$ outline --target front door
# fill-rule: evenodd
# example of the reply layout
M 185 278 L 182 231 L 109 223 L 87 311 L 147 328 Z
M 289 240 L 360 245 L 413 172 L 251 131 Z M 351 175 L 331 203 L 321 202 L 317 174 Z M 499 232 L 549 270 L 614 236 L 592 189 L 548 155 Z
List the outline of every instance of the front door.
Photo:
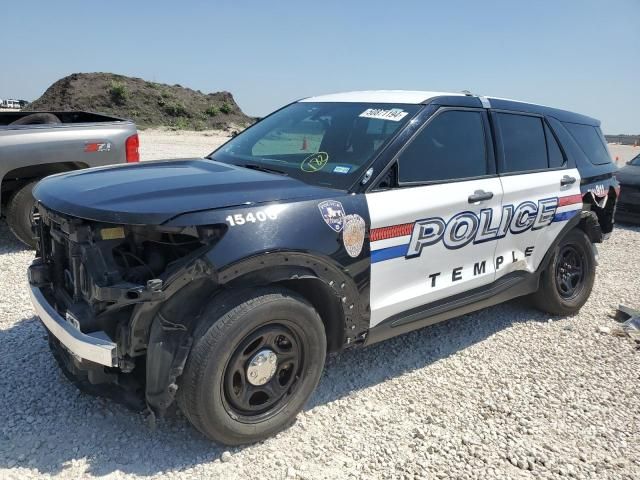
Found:
M 481 109 L 455 109 L 445 108 L 438 111 L 414 137 L 397 158 L 397 187 L 367 194 L 371 225 L 371 327 L 384 321 L 435 301 L 491 283 L 495 278 L 494 257 L 497 239 L 504 226 L 501 221 L 502 186 L 496 175 L 486 113 Z

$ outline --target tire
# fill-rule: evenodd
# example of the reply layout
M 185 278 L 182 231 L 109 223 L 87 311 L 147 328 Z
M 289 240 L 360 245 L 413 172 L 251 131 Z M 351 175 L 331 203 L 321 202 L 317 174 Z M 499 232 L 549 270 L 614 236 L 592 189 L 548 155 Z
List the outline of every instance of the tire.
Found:
M 226 292 L 215 297 L 204 310 L 199 325 L 194 333 L 195 341 L 179 381 L 178 405 L 190 422 L 207 437 L 219 443 L 234 445 L 256 442 L 272 435 L 291 425 L 318 384 L 324 365 L 326 353 L 326 339 L 323 323 L 317 312 L 305 299 L 286 289 L 276 287 Z M 252 365 L 263 352 L 262 365 Z
M 60 124 L 61 120 L 55 115 L 50 113 L 34 113 L 15 120 L 8 125 L 24 125 L 47 124 Z
M 34 181 L 25 185 L 12 195 L 8 203 L 6 216 L 8 225 L 15 236 L 23 243 L 29 247 L 35 248 L 36 244 L 32 230 L 32 217 L 36 203 L 32 193 L 33 189 L 39 181 Z
M 555 315 L 571 315 L 577 313 L 589 298 L 595 279 L 596 263 L 592 246 L 587 236 L 581 229 L 575 228 L 567 233 L 556 247 L 548 267 L 542 274 L 538 291 L 532 297 L 535 306 L 542 311 Z

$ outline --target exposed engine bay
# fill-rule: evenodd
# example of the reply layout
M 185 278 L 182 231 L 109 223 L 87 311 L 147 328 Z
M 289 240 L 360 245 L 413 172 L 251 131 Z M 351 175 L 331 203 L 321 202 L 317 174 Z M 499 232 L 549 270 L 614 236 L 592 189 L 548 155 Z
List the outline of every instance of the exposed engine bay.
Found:
M 151 326 L 156 315 L 169 296 L 187 283 L 197 279 L 198 273 L 184 277 L 184 271 L 204 272 L 203 261 L 199 257 L 222 237 L 226 227 L 170 228 L 105 224 L 67 217 L 41 207 L 37 224 L 39 264 L 30 270 L 32 284 L 41 286 L 42 290 L 60 315 L 84 334 L 102 336 L 118 343 L 118 359 L 111 368 L 77 358 L 58 344 L 52 344 L 56 357 L 74 375 L 76 382 L 84 377 L 87 390 L 95 391 L 95 385 L 104 384 L 107 391 L 114 388 L 114 384 L 138 391 L 143 389 L 147 379 L 145 354 L 149 343 Z M 143 406 L 144 393 L 131 402 L 137 408 Z M 196 269 L 184 267 L 192 261 Z

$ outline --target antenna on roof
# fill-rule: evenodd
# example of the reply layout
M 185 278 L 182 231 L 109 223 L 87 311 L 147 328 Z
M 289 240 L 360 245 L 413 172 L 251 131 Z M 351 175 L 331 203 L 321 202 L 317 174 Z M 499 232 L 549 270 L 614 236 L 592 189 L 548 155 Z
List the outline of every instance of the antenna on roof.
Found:
M 468 90 L 462 90 L 461 93 L 462 93 L 466 96 L 475 96 Z

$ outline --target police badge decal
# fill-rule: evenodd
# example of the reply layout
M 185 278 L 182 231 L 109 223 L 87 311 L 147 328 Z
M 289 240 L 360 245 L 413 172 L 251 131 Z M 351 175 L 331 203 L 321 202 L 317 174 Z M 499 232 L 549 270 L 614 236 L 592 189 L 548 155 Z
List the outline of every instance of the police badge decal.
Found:
M 318 204 L 318 207 L 326 224 L 336 232 L 340 232 L 343 227 L 343 219 L 345 215 L 345 212 L 341 202 L 333 200 L 327 200 Z
M 343 227 L 343 240 L 344 246 L 349 256 L 354 258 L 359 256 L 362 250 L 365 236 L 365 222 L 363 218 L 356 214 L 344 216 Z

